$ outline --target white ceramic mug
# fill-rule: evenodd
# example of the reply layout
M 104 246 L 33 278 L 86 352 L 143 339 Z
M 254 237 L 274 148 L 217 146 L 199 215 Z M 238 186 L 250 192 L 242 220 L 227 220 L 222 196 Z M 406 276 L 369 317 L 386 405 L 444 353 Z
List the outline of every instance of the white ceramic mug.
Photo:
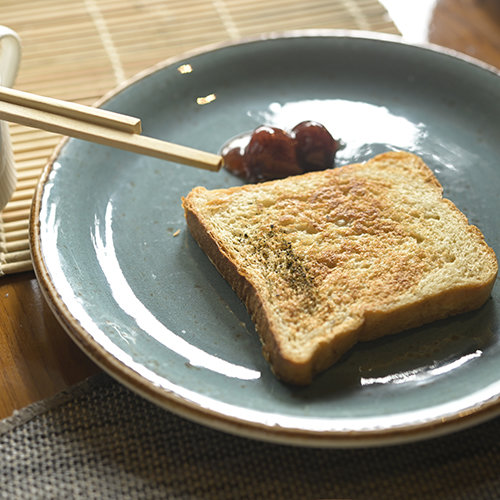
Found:
M 0 85 L 10 87 L 13 85 L 18 72 L 21 55 L 21 44 L 18 35 L 12 30 L 4 26 L 0 26 Z M 7 123 L 0 121 L 0 209 L 1 211 L 10 199 L 16 187 L 16 174 L 11 142 Z

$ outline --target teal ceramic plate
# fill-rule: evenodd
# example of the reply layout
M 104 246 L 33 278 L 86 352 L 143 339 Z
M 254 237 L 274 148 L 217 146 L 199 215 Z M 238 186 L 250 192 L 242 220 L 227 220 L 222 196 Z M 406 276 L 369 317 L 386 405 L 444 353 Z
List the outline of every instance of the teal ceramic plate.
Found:
M 72 139 L 64 142 L 44 172 L 35 197 L 31 223 L 33 257 L 37 276 L 55 313 L 77 344 L 115 378 L 152 401 L 190 419 L 235 434 L 284 443 L 317 446 L 368 446 L 411 441 L 461 429 L 500 414 L 500 338 L 499 321 L 500 287 L 497 282 L 492 299 L 479 311 L 355 347 L 337 364 L 305 388 L 293 388 L 275 380 L 262 356 L 258 338 L 242 304 L 197 246 L 186 229 L 180 198 L 197 185 L 215 188 L 240 183 L 227 172 L 212 173 Z M 500 256 L 499 202 L 500 170 L 500 77 L 492 68 L 436 48 L 411 46 L 394 39 L 357 33 L 309 32 L 270 36 L 206 49 L 159 65 L 112 93 L 101 102 L 102 107 L 142 118 L 144 134 L 216 153 L 226 139 L 263 123 L 289 127 L 305 119 L 319 120 L 346 143 L 337 164 L 364 160 L 384 150 L 405 149 L 421 155 L 442 182 L 446 194 L 482 229 L 489 243 Z

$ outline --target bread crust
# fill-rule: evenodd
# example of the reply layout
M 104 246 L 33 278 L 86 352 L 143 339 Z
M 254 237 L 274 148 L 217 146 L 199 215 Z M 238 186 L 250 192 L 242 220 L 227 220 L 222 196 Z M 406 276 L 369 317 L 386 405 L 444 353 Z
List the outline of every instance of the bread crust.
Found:
M 280 351 L 280 347 L 273 335 L 266 311 L 266 305 L 260 294 L 252 285 L 244 269 L 239 268 L 227 254 L 204 224 L 198 212 L 191 206 L 189 198 L 183 200 L 187 225 L 193 237 L 209 259 L 243 302 L 255 325 L 262 344 L 263 354 L 272 367 L 276 366 L 279 374 L 286 369 L 286 360 Z M 293 375 L 295 366 L 293 364 L 291 376 Z
M 382 177 L 393 170 L 395 164 L 409 178 L 418 178 L 428 189 L 437 192 L 441 201 L 469 232 L 470 237 L 484 250 L 482 258 L 487 261 L 488 275 L 478 280 L 471 279 L 444 289 L 431 290 L 413 298 L 398 301 L 398 295 L 391 290 L 399 284 L 390 282 L 380 288 L 382 295 L 386 293 L 393 301 L 385 301 L 375 297 L 357 312 L 355 301 L 349 311 L 354 311 L 342 324 L 334 326 L 317 336 L 303 352 L 292 352 L 279 333 L 283 327 L 273 310 L 276 306 L 265 296 L 258 277 L 234 256 L 216 227 L 211 224 L 200 200 L 204 200 L 212 193 L 201 187 L 194 188 L 183 201 L 188 228 L 200 247 L 244 303 L 251 316 L 262 343 L 263 353 L 277 377 L 286 382 L 297 385 L 308 385 L 317 373 L 325 370 L 334 363 L 357 342 L 370 340 L 478 308 L 483 305 L 490 295 L 498 270 L 498 266 L 494 252 L 484 241 L 484 237 L 478 228 L 469 225 L 467 219 L 451 201 L 442 198 L 442 187 L 432 172 L 418 156 L 403 152 L 389 152 L 375 157 L 366 164 L 341 167 L 331 171 L 316 172 L 285 181 L 299 184 L 308 182 L 315 177 L 304 179 L 305 176 L 316 176 L 321 179 L 342 178 L 342 182 L 355 178 L 363 168 Z M 396 280 L 401 279 L 403 291 L 405 280 L 409 282 L 420 280 L 424 272 L 401 265 L 401 274 L 394 274 Z M 228 199 L 236 193 L 250 193 L 263 188 L 262 184 L 244 186 L 216 191 Z M 274 189 L 282 180 L 264 183 L 269 191 Z M 352 281 L 353 293 L 357 293 L 355 289 L 361 285 Z M 351 182 L 351 191 L 360 186 Z M 373 216 L 369 210 L 366 217 Z M 336 258 L 344 258 L 340 253 Z

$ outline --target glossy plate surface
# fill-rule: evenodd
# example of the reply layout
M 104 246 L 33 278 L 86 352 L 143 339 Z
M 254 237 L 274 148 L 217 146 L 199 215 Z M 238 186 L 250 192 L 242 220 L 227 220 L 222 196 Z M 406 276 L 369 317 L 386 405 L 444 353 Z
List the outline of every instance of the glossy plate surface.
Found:
M 211 173 L 72 139 L 63 144 L 42 177 L 32 210 L 32 246 L 36 272 L 52 308 L 75 341 L 109 373 L 147 398 L 190 419 L 237 434 L 286 443 L 319 446 L 365 446 L 417 440 L 463 428 L 500 414 L 500 333 L 498 320 L 500 288 L 497 282 L 491 300 L 479 311 L 355 347 L 337 364 L 305 388 L 292 388 L 275 380 L 262 356 L 259 341 L 244 307 L 188 234 L 180 201 L 194 186 L 223 187 L 241 183 L 227 172 Z M 144 134 L 214 152 L 230 137 L 263 123 L 289 127 L 307 118 L 320 121 L 347 144 L 338 157 L 338 165 L 362 160 L 389 149 L 405 149 L 421 155 L 443 184 L 445 192 L 481 231 L 500 256 L 499 200 L 500 172 L 500 78 L 493 70 L 452 54 L 364 34 L 326 32 L 288 34 L 212 48 L 157 66 L 105 98 L 102 107 L 142 118 Z

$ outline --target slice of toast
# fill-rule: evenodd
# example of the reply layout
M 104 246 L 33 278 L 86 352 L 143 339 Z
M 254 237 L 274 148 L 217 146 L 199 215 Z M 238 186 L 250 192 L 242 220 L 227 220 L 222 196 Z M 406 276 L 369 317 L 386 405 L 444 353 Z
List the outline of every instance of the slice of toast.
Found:
M 277 377 L 293 384 L 304 385 L 310 383 L 315 374 L 327 368 L 358 341 L 370 340 L 480 307 L 490 295 L 498 270 L 496 257 L 478 228 L 469 224 L 463 213 L 450 201 L 442 197 L 442 187 L 432 172 L 418 156 L 403 152 L 389 152 L 375 157 L 368 162 L 257 184 L 224 189 L 208 190 L 202 187 L 194 188 L 183 201 L 187 224 L 196 241 L 245 304 L 255 324 L 263 346 L 263 352 Z

